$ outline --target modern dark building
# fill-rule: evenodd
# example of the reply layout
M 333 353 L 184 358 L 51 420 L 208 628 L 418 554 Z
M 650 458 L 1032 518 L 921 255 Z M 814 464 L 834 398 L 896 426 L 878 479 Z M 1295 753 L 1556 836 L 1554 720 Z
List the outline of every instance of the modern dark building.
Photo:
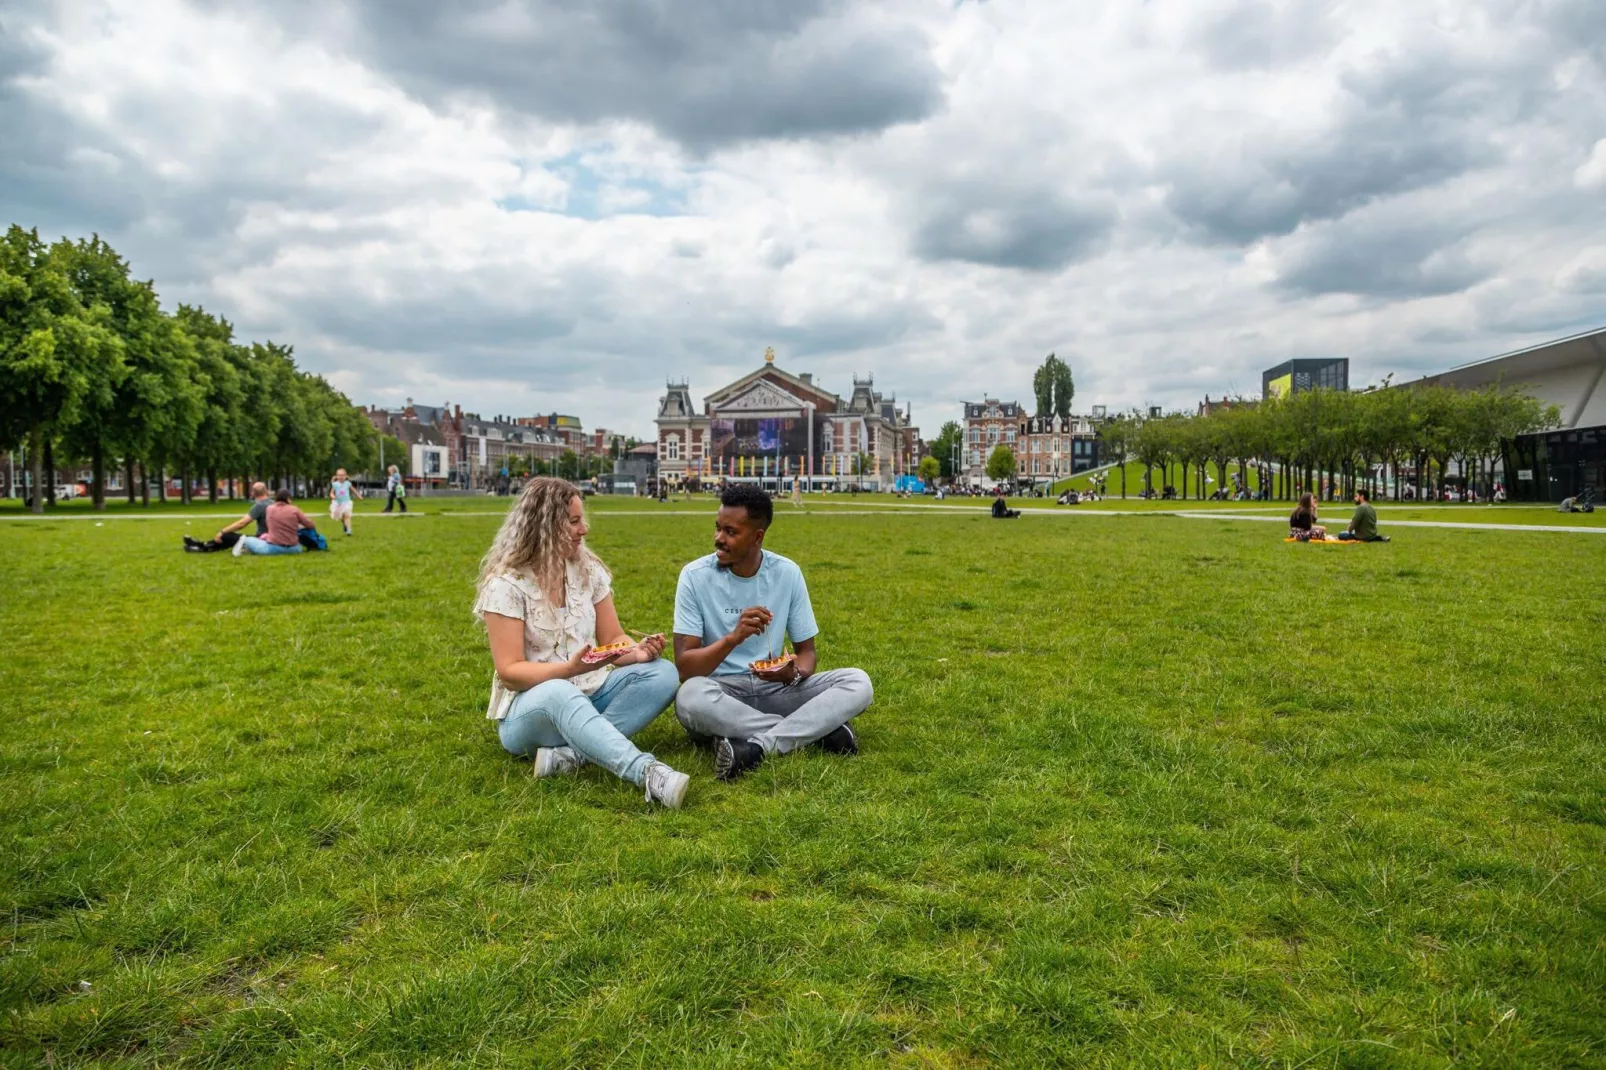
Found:
M 1349 387 L 1349 358 L 1291 359 L 1264 372 L 1262 378 L 1263 398 L 1286 396 L 1320 387 L 1330 389 L 1347 391 Z
M 1543 402 L 1557 406 L 1561 419 L 1558 429 L 1518 437 L 1504 452 L 1501 475 L 1510 499 L 1559 502 L 1592 486 L 1596 500 L 1606 500 L 1606 327 L 1509 353 L 1475 361 L 1403 386 L 1439 384 L 1472 390 L 1495 383 L 1521 387 Z

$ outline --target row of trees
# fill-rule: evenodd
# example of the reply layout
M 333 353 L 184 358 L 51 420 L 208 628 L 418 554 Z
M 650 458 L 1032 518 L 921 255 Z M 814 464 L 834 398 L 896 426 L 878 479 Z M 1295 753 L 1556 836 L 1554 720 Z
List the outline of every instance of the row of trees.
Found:
M 204 476 L 213 501 L 221 478 L 262 478 L 276 485 L 301 477 L 313 483 L 342 465 L 355 472 L 377 466 L 378 442 L 364 414 L 321 377 L 298 371 L 288 345 L 236 341 L 229 321 L 193 306 L 165 312 L 151 282 L 132 279 L 127 262 L 98 237 L 45 245 L 36 232 L 12 225 L 0 243 L 0 451 L 26 445 L 37 513 L 54 479 L 57 459 L 91 465 L 94 507 L 104 507 L 106 466 L 121 463 L 130 502 L 150 474 L 179 474 L 187 501 L 194 478 Z
M 1374 494 L 1391 489 L 1397 499 L 1408 479 L 1423 494 L 1434 488 L 1442 492 L 1454 464 L 1459 479 L 1488 491 L 1495 467 L 1519 436 L 1558 426 L 1561 414 L 1520 389 L 1497 384 L 1476 391 L 1437 386 L 1392 389 L 1384 388 L 1358 392 L 1316 389 L 1252 404 L 1230 404 L 1198 416 L 1174 415 L 1147 419 L 1135 414 L 1114 417 L 1100 426 L 1101 454 L 1107 462 L 1121 463 L 1122 496 L 1126 496 L 1126 460 L 1144 465 L 1146 489 L 1153 489 L 1152 472 L 1181 470 L 1181 496 L 1206 497 L 1207 473 L 1213 468 L 1217 488 L 1227 488 L 1232 470 L 1246 489 L 1253 469 L 1268 495 L 1288 499 L 1301 490 L 1315 490 L 1325 477 L 1334 493 L 1349 496 L 1358 486 Z

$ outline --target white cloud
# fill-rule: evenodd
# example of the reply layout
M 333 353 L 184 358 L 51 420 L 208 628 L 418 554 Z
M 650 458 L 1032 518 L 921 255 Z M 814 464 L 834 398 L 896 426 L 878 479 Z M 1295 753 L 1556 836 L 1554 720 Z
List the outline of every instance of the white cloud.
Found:
M 1580 189 L 1589 190 L 1606 190 L 1606 137 L 1595 143 L 1587 160 L 1577 168 L 1573 175 L 1574 184 Z
M 1081 405 L 1190 404 L 1202 394 L 1257 390 L 1261 367 L 1294 355 L 1349 354 L 1355 379 L 1428 370 L 1575 330 L 1598 310 L 1606 171 L 1606 59 L 1566 21 L 1501 3 L 1155 1 L 1138 7 L 1071 5 L 1042 0 L 757 3 L 744 7 L 740 24 L 719 21 L 729 5 L 682 4 L 683 25 L 649 33 L 629 0 L 599 0 L 592 23 L 546 66 L 544 0 L 476 0 L 449 26 L 424 2 L 250 5 L 234 0 L 15 0 L 0 23 L 0 142 L 0 205 L 10 219 L 54 233 L 101 232 L 173 301 L 200 302 L 230 317 L 243 335 L 283 340 L 359 402 L 453 401 L 483 412 L 575 411 L 591 424 L 647 431 L 664 375 L 688 376 L 703 393 L 756 366 L 766 345 L 836 389 L 869 372 L 932 433 L 964 397 L 1029 394 L 1030 370 L 1049 350 L 1071 359 Z M 607 89 L 577 97 L 561 73 Z

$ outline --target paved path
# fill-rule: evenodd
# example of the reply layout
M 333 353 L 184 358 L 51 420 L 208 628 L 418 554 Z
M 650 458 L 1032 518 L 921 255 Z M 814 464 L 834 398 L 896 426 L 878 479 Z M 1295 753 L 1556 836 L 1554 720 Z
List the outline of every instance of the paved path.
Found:
M 1160 516 L 1194 520 L 1240 521 L 1286 524 L 1286 517 L 1224 510 L 1200 511 L 1176 510 L 1127 510 L 1024 507 L 1022 515 L 1065 517 Z M 858 505 L 811 502 L 809 506 L 823 506 L 830 510 L 810 513 L 809 508 L 784 514 L 788 519 L 811 516 L 880 515 L 891 512 L 960 517 L 986 516 L 986 508 L 927 505 Z M 1472 530 L 1571 533 L 1606 535 L 1606 527 L 1409 520 L 1390 520 L 1384 517 L 1379 525 L 1386 529 L 1411 527 Z M 101 522 L 123 520 L 236 520 L 239 512 L 220 513 L 186 513 L 49 515 L 17 514 L 0 516 L 0 521 L 90 521 Z M 431 515 L 446 519 L 458 517 L 506 517 L 506 511 L 459 511 L 431 514 L 416 510 L 407 514 L 357 513 L 359 520 L 380 519 L 394 520 Z M 610 510 L 599 512 L 595 516 L 711 516 L 712 508 L 708 512 L 679 509 Z

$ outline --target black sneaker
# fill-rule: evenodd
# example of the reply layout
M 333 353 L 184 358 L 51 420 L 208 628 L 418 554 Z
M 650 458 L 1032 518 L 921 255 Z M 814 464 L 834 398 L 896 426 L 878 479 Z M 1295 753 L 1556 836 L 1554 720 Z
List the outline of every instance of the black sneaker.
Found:
M 715 750 L 715 775 L 717 779 L 726 781 L 733 780 L 758 767 L 763 760 L 764 752 L 760 746 L 747 740 L 736 738 L 721 738 L 716 741 Z
M 849 756 L 856 755 L 858 751 L 858 745 L 856 736 L 849 724 L 845 723 L 817 741 L 817 745 L 826 752 L 836 755 Z

